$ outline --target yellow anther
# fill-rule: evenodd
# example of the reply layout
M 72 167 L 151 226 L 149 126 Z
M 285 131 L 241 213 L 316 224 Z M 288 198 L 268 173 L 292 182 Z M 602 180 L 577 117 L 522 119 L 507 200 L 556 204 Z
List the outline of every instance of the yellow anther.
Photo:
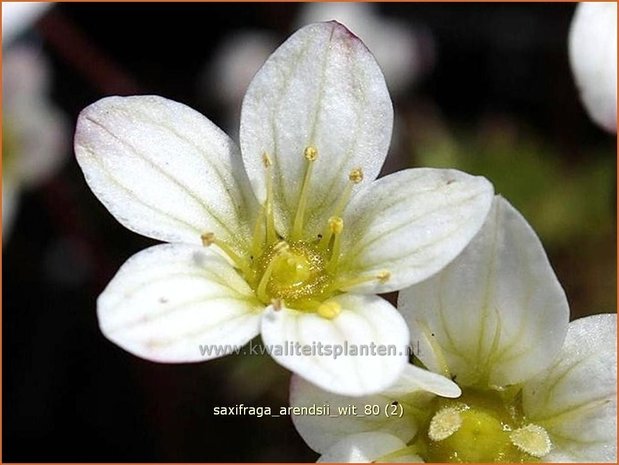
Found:
M 307 161 L 304 177 L 298 199 L 297 208 L 292 227 L 290 238 L 293 241 L 299 241 L 303 236 L 304 218 L 310 193 L 310 189 L 313 166 L 314 165 L 313 161 L 316 160 L 318 152 L 316 148 L 311 146 L 307 146 L 304 152 L 304 155 Z
M 333 216 L 335 217 L 330 217 L 328 221 L 328 225 L 330 230 L 333 234 L 341 234 L 342 231 L 344 226 L 344 222 L 342 218 L 341 217 Z
M 376 275 L 376 279 L 380 281 L 383 285 L 384 284 L 390 279 L 391 275 L 391 273 L 390 272 L 385 270 L 380 272 Z
M 550 452 L 552 448 L 552 443 L 546 430 L 540 426 L 532 424 L 529 424 L 510 433 L 510 441 L 517 447 L 524 452 L 538 458 L 542 458 Z
M 272 166 L 272 161 L 269 156 L 265 151 L 262 156 L 262 161 L 265 168 L 270 168 L 268 167 Z
M 318 152 L 316 148 L 312 146 L 309 146 L 305 148 L 304 154 L 305 158 L 309 161 L 315 161 L 318 155 Z
M 274 311 L 280 311 L 282 308 L 283 307 L 283 303 L 281 298 L 274 298 L 271 300 L 271 304 L 272 306 Z
M 325 302 L 320 305 L 317 310 L 317 314 L 322 317 L 326 319 L 333 319 L 338 316 L 341 312 L 341 306 L 337 302 L 332 301 L 328 302 Z
M 211 245 L 215 242 L 215 234 L 211 232 L 201 234 L 201 238 L 203 246 L 208 247 Z
M 246 260 L 240 257 L 226 241 L 221 240 L 217 238 L 215 234 L 211 232 L 208 232 L 201 235 L 202 244 L 206 247 L 210 247 L 211 245 L 215 245 L 231 259 L 235 266 L 243 272 L 247 277 L 249 274 L 249 265 Z
M 433 441 L 441 441 L 446 439 L 459 430 L 463 422 L 462 417 L 458 409 L 451 407 L 446 407 L 436 413 L 429 424 L 428 437 Z
M 352 183 L 356 184 L 360 183 L 363 179 L 363 172 L 361 168 L 356 168 L 351 171 L 349 175 L 349 179 Z

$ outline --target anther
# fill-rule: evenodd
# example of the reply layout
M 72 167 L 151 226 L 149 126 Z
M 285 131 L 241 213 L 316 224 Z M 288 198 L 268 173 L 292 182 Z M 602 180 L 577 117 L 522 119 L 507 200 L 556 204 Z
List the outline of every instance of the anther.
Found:
M 304 156 L 308 162 L 306 168 L 303 181 L 299 195 L 296 214 L 293 223 L 291 238 L 293 241 L 300 240 L 303 234 L 303 230 L 305 211 L 307 207 L 313 166 L 313 162 L 317 159 L 318 153 L 316 147 L 309 146 L 304 149 Z
M 265 151 L 262 156 L 262 161 L 265 168 L 267 168 L 271 166 L 272 164 L 272 162 L 269 156 Z
M 429 438 L 434 441 L 441 441 L 446 439 L 459 430 L 463 422 L 462 417 L 457 409 L 452 407 L 446 407 L 436 413 L 432 419 L 429 426 L 428 435 Z
M 240 257 L 227 242 L 219 239 L 216 236 L 213 232 L 208 232 L 200 235 L 202 242 L 203 246 L 208 247 L 215 245 L 231 259 L 235 266 L 243 272 L 247 277 L 249 274 L 249 266 L 246 260 Z
M 282 240 L 277 243 L 272 249 L 274 254 L 279 254 L 282 252 L 289 250 L 290 248 L 289 244 L 285 241 Z
M 341 217 L 333 216 L 334 217 L 330 217 L 328 221 L 328 225 L 330 230 L 333 234 L 341 234 L 342 230 L 343 230 L 344 224 L 343 220 Z
M 517 447 L 524 452 L 538 458 L 542 458 L 550 452 L 552 448 L 552 443 L 546 430 L 540 426 L 532 424 L 531 423 L 510 433 L 510 441 Z
M 215 241 L 215 234 L 211 232 L 208 232 L 201 235 L 201 238 L 203 246 L 208 247 L 214 243 Z
M 361 168 L 354 168 L 349 174 L 349 179 L 352 183 L 356 184 L 360 183 L 363 179 L 363 172 Z
M 305 158 L 309 161 L 312 161 L 316 160 L 318 153 L 316 148 L 312 146 L 309 146 L 305 148 L 304 153 Z
M 390 272 L 385 270 L 380 272 L 376 275 L 376 279 L 380 281 L 382 283 L 380 284 L 385 284 L 390 278 L 391 277 L 391 273 Z
M 341 306 L 336 302 L 333 301 L 329 302 L 325 302 L 320 305 L 317 310 L 317 314 L 322 317 L 326 319 L 333 319 L 338 316 L 341 312 Z

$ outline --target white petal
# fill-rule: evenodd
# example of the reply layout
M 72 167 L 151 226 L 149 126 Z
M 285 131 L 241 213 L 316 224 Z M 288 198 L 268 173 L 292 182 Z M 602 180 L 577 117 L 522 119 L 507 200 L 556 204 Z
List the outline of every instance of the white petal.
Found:
M 616 2 L 585 2 L 578 5 L 571 27 L 569 41 L 569 50 L 570 60 L 577 86 L 580 91 L 582 101 L 590 116 L 596 123 L 611 132 L 615 133 L 617 124 L 617 6 Z
M 409 336 L 404 320 L 394 307 L 385 300 L 375 296 L 344 294 L 331 299 L 341 306 L 341 313 L 332 320 L 310 313 L 284 308 L 278 311 L 269 308 L 262 321 L 262 337 L 276 361 L 320 387 L 339 394 L 360 396 L 379 392 L 395 382 L 407 363 L 407 347 Z M 293 350 L 284 350 L 297 343 L 310 355 L 302 355 Z
M 459 254 L 481 227 L 489 211 L 493 194 L 492 185 L 484 178 L 471 176 L 455 170 L 443 170 L 422 168 L 401 171 L 378 180 L 353 198 L 344 218 L 344 227 L 342 268 L 352 275 L 371 275 L 386 271 L 390 272 L 391 278 L 385 283 L 373 280 L 355 288 L 356 292 L 382 293 L 400 289 L 422 280 L 437 272 Z
M 98 316 L 101 329 L 106 337 L 130 353 L 149 360 L 160 362 L 196 362 L 225 355 L 239 348 L 259 333 L 260 316 L 264 307 L 256 301 L 250 288 L 224 258 L 206 248 L 179 244 L 166 244 L 152 247 L 136 254 L 125 263 L 98 299 Z
M 418 41 L 419 32 L 412 28 L 410 23 L 397 20 L 381 15 L 377 4 L 366 2 L 311 2 L 302 4 L 298 26 L 321 21 L 336 20 L 346 26 L 365 43 L 375 56 L 385 76 L 389 89 L 393 93 L 399 93 L 405 90 L 409 83 L 419 77 L 422 66 L 420 52 L 421 45 Z M 424 51 L 428 53 L 428 47 L 433 44 L 426 41 Z
M 348 182 L 348 174 L 352 169 L 362 168 L 366 179 L 372 180 L 377 176 L 384 161 L 390 141 L 393 118 L 392 106 L 382 74 L 374 58 L 362 42 L 338 22 L 313 24 L 301 29 L 280 46 L 256 75 L 249 87 L 243 103 L 240 136 L 243 159 L 255 192 L 260 200 L 265 198 L 265 170 L 262 157 L 265 152 L 273 159 L 275 211 L 283 236 L 292 224 L 304 176 L 306 160 L 303 155 L 306 146 L 313 146 L 319 153 L 314 165 L 306 216 L 306 233 L 312 235 L 323 228 L 335 202 Z
M 523 406 L 525 415 L 534 423 L 546 427 L 553 443 L 553 451 L 543 461 L 616 462 L 616 448 L 617 434 L 616 427 L 617 351 L 616 314 L 604 314 L 583 318 L 570 323 L 564 347 L 554 364 L 525 385 L 523 392 Z
M 318 460 L 319 463 L 362 463 L 379 462 L 384 461 L 390 463 L 422 463 L 423 461 L 419 456 L 404 452 L 398 455 L 398 451 L 407 447 L 406 444 L 396 437 L 385 433 L 375 432 L 370 433 L 362 433 L 346 437 L 327 450 Z
M 101 100 L 83 110 L 79 118 L 75 138 L 75 151 L 88 183 L 95 194 L 118 220 L 128 228 L 143 235 L 170 242 L 200 243 L 201 233 L 212 232 L 241 249 L 251 235 L 246 212 L 256 209 L 243 194 L 243 184 L 247 184 L 236 145 L 207 119 L 187 106 L 157 96 L 139 96 L 134 97 L 110 97 Z
M 408 364 L 397 381 L 382 393 L 397 399 L 417 391 L 424 391 L 448 398 L 456 398 L 460 396 L 462 392 L 459 386 L 449 379 L 445 377 L 411 364 Z
M 419 357 L 430 370 L 447 374 L 443 369 L 445 364 L 460 386 L 484 382 L 500 386 L 522 382 L 548 366 L 561 348 L 567 328 L 569 309 L 565 295 L 549 263 L 540 241 L 525 220 L 507 201 L 497 196 L 487 220 L 482 229 L 460 256 L 437 275 L 400 293 L 398 307 L 403 313 L 411 329 L 413 345 L 419 344 L 420 350 Z
M 417 425 L 410 415 L 394 416 L 385 416 L 385 407 L 389 413 L 390 405 L 401 397 L 386 394 L 385 392 L 369 396 L 355 397 L 338 395 L 317 387 L 297 375 L 293 375 L 290 387 L 290 405 L 294 408 L 305 408 L 329 406 L 329 415 L 293 414 L 291 417 L 296 429 L 310 447 L 317 452 L 323 453 L 333 444 L 351 434 L 365 432 L 384 432 L 393 435 L 406 442 L 412 439 L 417 430 Z M 371 408 L 376 405 L 381 410 L 379 415 L 366 415 L 367 405 Z M 413 393 L 409 391 L 401 393 L 397 393 L 408 397 Z M 427 400 L 429 396 L 425 396 L 422 401 Z M 352 405 L 357 413 L 353 414 Z

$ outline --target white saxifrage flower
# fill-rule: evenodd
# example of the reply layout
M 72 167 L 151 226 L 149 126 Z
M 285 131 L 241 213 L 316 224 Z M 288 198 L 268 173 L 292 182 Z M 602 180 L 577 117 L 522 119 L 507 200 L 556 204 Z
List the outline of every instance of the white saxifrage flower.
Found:
M 381 414 L 361 418 L 347 415 L 336 418 L 304 416 L 293 417 L 296 427 L 311 448 L 322 454 L 321 461 L 337 462 L 357 461 L 498 462 L 616 462 L 616 314 L 594 315 L 568 323 L 568 307 L 565 295 L 549 263 L 539 240 L 522 216 L 505 200 L 497 196 L 485 225 L 462 254 L 438 274 L 401 292 L 399 305 L 409 324 L 413 341 L 418 341 L 418 357 L 430 371 L 426 377 L 436 376 L 433 383 L 420 383 L 421 376 L 403 376 L 396 385 L 377 395 L 353 398 L 333 395 L 295 376 L 291 384 L 291 406 L 330 405 L 332 415 L 338 405 L 380 405 Z M 385 417 L 385 412 L 397 412 L 401 405 L 402 416 Z M 448 387 L 450 377 L 461 390 Z
M 116 218 L 130 230 L 170 243 L 151 247 L 128 260 L 98 299 L 99 326 L 108 338 L 133 354 L 159 362 L 193 362 L 224 355 L 259 334 L 278 362 L 324 388 L 351 395 L 380 391 L 395 381 L 406 364 L 406 353 L 360 357 L 348 352 L 339 358 L 278 350 L 296 343 L 308 346 L 318 343 L 331 346 L 382 344 L 403 347 L 410 341 L 406 324 L 396 308 L 374 294 L 401 289 L 440 270 L 461 251 L 481 227 L 492 203 L 492 187 L 487 180 L 452 170 L 415 169 L 403 171 L 375 181 L 388 150 L 392 124 L 392 107 L 380 69 L 363 43 L 337 22 L 313 24 L 297 32 L 269 58 L 249 87 L 243 105 L 240 133 L 241 150 L 206 118 L 184 105 L 155 96 L 106 98 L 85 109 L 79 118 L 75 140 L 76 155 L 91 189 Z M 198 346 L 226 345 L 205 355 Z
M 578 4 L 572 23 L 569 36 L 569 56 L 576 83 L 581 95 L 582 101 L 591 119 L 597 124 L 612 133 L 616 133 L 617 121 L 617 2 L 586 2 Z
M 3 98 L 2 102 L 3 118 L 3 135 L 2 206 L 3 242 L 8 237 L 17 209 L 21 190 L 41 183 L 53 175 L 65 158 L 68 141 L 68 129 L 65 117 L 52 103 L 49 94 L 50 76 L 48 63 L 38 50 L 28 46 L 16 44 L 3 52 L 2 72 L 3 76 Z

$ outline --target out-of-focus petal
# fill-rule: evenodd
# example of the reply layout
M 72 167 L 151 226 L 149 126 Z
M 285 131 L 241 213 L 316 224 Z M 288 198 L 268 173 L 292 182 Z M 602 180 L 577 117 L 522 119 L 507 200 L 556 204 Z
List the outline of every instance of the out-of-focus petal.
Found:
M 590 117 L 599 125 L 610 132 L 616 133 L 617 120 L 617 2 L 584 2 L 578 4 L 575 15 L 572 22 L 569 39 L 569 56 L 576 83 L 584 105 Z

